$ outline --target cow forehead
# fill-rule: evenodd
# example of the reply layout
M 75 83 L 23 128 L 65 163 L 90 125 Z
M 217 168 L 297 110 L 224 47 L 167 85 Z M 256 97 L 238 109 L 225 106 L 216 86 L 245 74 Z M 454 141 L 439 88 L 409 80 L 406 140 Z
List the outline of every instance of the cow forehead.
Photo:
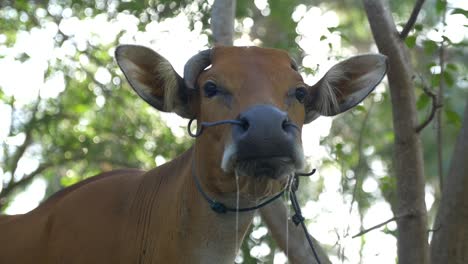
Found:
M 253 66 L 260 66 L 264 65 L 273 70 L 275 67 L 290 67 L 292 62 L 292 61 L 287 52 L 278 49 L 254 47 L 214 47 L 211 58 L 213 66 L 237 66 L 241 65 L 246 67 Z
M 292 60 L 289 56 L 287 52 L 277 49 L 253 47 L 216 47 L 212 49 L 211 62 L 212 66 L 200 76 L 199 83 L 200 84 L 209 79 L 213 79 L 223 84 L 230 86 L 229 88 L 234 89 L 251 86 L 267 86 L 271 88 L 278 86 L 286 89 L 290 86 L 302 82 L 302 78 L 298 72 L 294 69 Z

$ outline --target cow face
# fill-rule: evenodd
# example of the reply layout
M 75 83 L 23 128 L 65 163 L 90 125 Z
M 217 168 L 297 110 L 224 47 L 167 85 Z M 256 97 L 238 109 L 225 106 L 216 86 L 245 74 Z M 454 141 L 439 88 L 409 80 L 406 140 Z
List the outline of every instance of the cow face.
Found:
M 284 51 L 254 47 L 216 47 L 211 52 L 211 67 L 203 71 L 197 80 L 200 102 L 197 111 L 201 121 L 209 122 L 226 119 L 234 119 L 243 122 L 243 124 L 216 129 L 206 130 L 210 137 L 218 140 L 223 147 L 220 165 L 224 172 L 229 173 L 233 172 L 239 176 L 262 177 L 268 177 L 282 180 L 303 167 L 304 161 L 301 140 L 301 129 L 305 116 L 304 102 L 307 92 L 307 88 L 290 57 Z
M 301 140 L 301 128 L 304 123 L 309 123 L 320 115 L 332 116 L 345 111 L 362 101 L 382 79 L 386 71 L 386 58 L 382 55 L 361 55 L 344 61 L 332 67 L 318 83 L 312 86 L 305 84 L 294 63 L 285 51 L 253 47 L 218 47 L 201 52 L 190 59 L 185 68 L 183 78 L 178 75 L 167 60 L 150 49 L 139 46 L 125 45 L 117 48 L 116 55 L 119 64 L 132 87 L 142 98 L 158 110 L 176 113 L 184 118 L 196 118 L 198 122 L 211 122 L 229 119 L 240 121 L 237 125 L 225 125 L 206 129 L 197 141 L 199 156 L 206 164 L 205 171 L 214 178 L 208 181 L 219 192 L 223 192 L 216 174 L 222 174 L 226 177 L 239 176 L 254 182 L 278 182 L 270 191 L 276 191 L 283 186 L 288 176 L 303 168 L 304 162 Z

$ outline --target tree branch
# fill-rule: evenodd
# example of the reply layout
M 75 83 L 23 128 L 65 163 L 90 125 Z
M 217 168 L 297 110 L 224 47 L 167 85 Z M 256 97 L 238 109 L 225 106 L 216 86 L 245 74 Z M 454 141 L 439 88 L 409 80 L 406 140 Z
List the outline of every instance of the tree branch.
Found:
M 431 111 L 428 117 L 420 124 L 416 127 L 416 132 L 419 133 L 433 120 L 438 109 L 442 107 L 442 105 L 439 101 L 436 94 L 430 90 L 427 86 L 423 84 L 423 90 L 425 94 L 429 96 L 432 100 L 432 106 Z M 423 80 L 421 76 L 421 80 Z
M 438 110 L 436 113 L 436 134 L 437 150 L 438 170 L 438 174 L 440 187 L 441 191 L 443 187 L 443 180 L 444 176 L 443 167 L 443 139 L 442 116 L 442 111 Z M 445 63 L 445 44 L 444 46 L 445 38 L 441 43 L 439 49 L 439 60 L 440 72 L 439 85 L 438 89 L 437 98 L 438 102 L 443 102 L 444 93 L 445 87 L 444 79 Z M 445 10 L 442 18 L 442 22 L 445 26 Z
M 404 40 L 408 35 L 410 31 L 413 27 L 416 21 L 420 11 L 425 1 L 423 0 L 417 0 L 415 5 L 409 18 L 403 29 L 399 35 L 400 39 Z
M 355 238 L 363 235 L 371 231 L 381 227 L 393 221 L 396 221 L 405 217 L 411 217 L 416 215 L 411 213 L 407 213 L 400 216 L 395 216 L 381 223 L 364 230 L 363 230 L 351 237 L 354 238 Z
M 8 129 L 9 129 L 8 133 L 8 137 L 12 136 L 13 134 L 14 123 L 13 122 L 14 118 L 14 114 L 16 110 L 14 105 L 15 99 L 15 98 L 16 97 L 12 96 L 9 101 L 8 104 L 9 105 L 11 109 L 10 116 L 10 124 Z M 3 165 L 2 163 L 3 168 L 7 168 L 9 166 L 11 157 L 10 156 L 8 145 L 5 141 L 2 142 L 3 154 L 3 161 L 2 159 Z
M 363 145 L 364 133 L 362 132 L 366 129 L 371 111 L 375 101 L 371 101 L 371 104 L 369 108 L 366 112 L 365 116 L 362 122 L 359 136 L 358 141 L 358 156 L 359 154 L 357 166 L 355 170 L 355 184 L 353 190 L 349 213 L 351 214 L 354 202 L 356 201 L 357 189 L 359 188 L 360 182 L 359 174 L 362 167 L 363 153 L 362 149 Z
M 2 205 L 1 201 L 7 197 L 14 189 L 20 187 L 20 186 L 24 186 L 30 183 L 33 179 L 33 178 L 41 173 L 45 170 L 49 168 L 53 165 L 50 161 L 45 163 L 41 164 L 34 171 L 27 175 L 23 176 L 20 180 L 16 181 L 11 180 L 9 185 L 0 191 L 0 207 L 2 207 Z
M 37 100 L 33 107 L 31 119 L 29 120 L 25 126 L 25 139 L 23 143 L 18 148 L 13 155 L 13 156 L 9 164 L 10 167 L 9 170 L 11 172 L 12 178 L 13 179 L 14 175 L 18 166 L 18 163 L 21 158 L 24 154 L 27 148 L 32 142 L 32 131 L 34 130 L 36 121 L 36 115 L 38 111 L 39 105 L 41 100 L 39 95 L 38 93 Z M 8 183 L 7 188 L 14 182 L 12 180 Z
M 413 69 L 407 49 L 403 42 L 399 37 L 388 1 L 384 0 L 363 0 L 364 6 L 373 35 L 380 52 L 388 57 L 388 69 L 387 76 L 389 85 L 394 133 L 394 173 L 396 180 L 396 191 L 398 198 L 397 216 L 409 212 L 418 212 L 416 217 L 401 218 L 398 222 L 398 235 L 397 242 L 399 263 L 419 263 L 424 264 L 429 263 L 428 238 L 427 231 L 427 211 L 425 203 L 425 180 L 422 145 L 419 134 L 415 133 L 415 125 L 419 123 L 414 90 L 414 83 L 412 79 Z

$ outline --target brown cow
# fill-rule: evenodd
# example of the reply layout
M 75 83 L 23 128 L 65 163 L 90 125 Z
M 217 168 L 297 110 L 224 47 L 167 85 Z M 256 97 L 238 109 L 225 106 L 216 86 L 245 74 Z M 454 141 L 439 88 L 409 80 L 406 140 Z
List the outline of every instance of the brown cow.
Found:
M 0 222 L 0 263 L 233 263 L 237 250 L 254 215 L 254 211 L 238 213 L 215 213 L 206 199 L 218 200 L 231 208 L 253 206 L 278 193 L 285 188 L 291 175 L 302 169 L 304 162 L 301 140 L 301 127 L 321 115 L 333 115 L 343 112 L 361 102 L 382 79 L 386 71 L 386 58 L 381 55 L 361 55 L 344 61 L 331 68 L 319 82 L 312 86 L 305 84 L 294 63 L 285 51 L 252 47 L 217 47 L 199 53 L 187 63 L 183 79 L 178 75 L 167 60 L 150 49 L 140 46 L 127 45 L 116 48 L 117 61 L 134 90 L 146 101 L 158 110 L 175 113 L 186 118 L 196 118 L 199 123 L 232 120 L 231 124 L 205 128 L 192 147 L 172 161 L 150 171 L 122 170 L 101 174 L 58 192 L 33 211 L 23 215 L 3 216 Z

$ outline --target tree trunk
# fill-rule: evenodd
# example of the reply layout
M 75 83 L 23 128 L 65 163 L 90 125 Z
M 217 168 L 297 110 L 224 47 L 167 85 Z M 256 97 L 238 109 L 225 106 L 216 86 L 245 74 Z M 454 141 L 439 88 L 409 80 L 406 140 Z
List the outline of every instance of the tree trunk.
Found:
M 390 89 L 395 137 L 394 154 L 394 167 L 397 183 L 398 206 L 396 211 L 398 231 L 398 260 L 400 264 L 424 264 L 429 263 L 429 258 L 427 238 L 427 214 L 424 189 L 425 183 L 423 167 L 422 148 L 419 136 L 415 129 L 418 125 L 414 91 L 414 85 L 412 80 L 413 72 L 405 43 L 400 39 L 387 1 L 379 0 L 363 0 L 370 26 L 376 43 L 381 53 L 388 56 L 389 71 L 387 75 Z
M 468 263 L 468 99 L 467 101 L 462 128 L 458 136 L 454 150 L 449 172 L 447 176 L 444 180 L 444 185 L 442 191 L 442 196 L 434 227 L 433 238 L 431 244 L 431 260 L 433 264 L 445 263 L 458 264 L 463 264 Z
M 211 27 L 215 44 L 218 44 L 228 46 L 233 46 L 234 25 L 236 0 L 216 0 L 213 5 L 212 9 L 211 18 Z

